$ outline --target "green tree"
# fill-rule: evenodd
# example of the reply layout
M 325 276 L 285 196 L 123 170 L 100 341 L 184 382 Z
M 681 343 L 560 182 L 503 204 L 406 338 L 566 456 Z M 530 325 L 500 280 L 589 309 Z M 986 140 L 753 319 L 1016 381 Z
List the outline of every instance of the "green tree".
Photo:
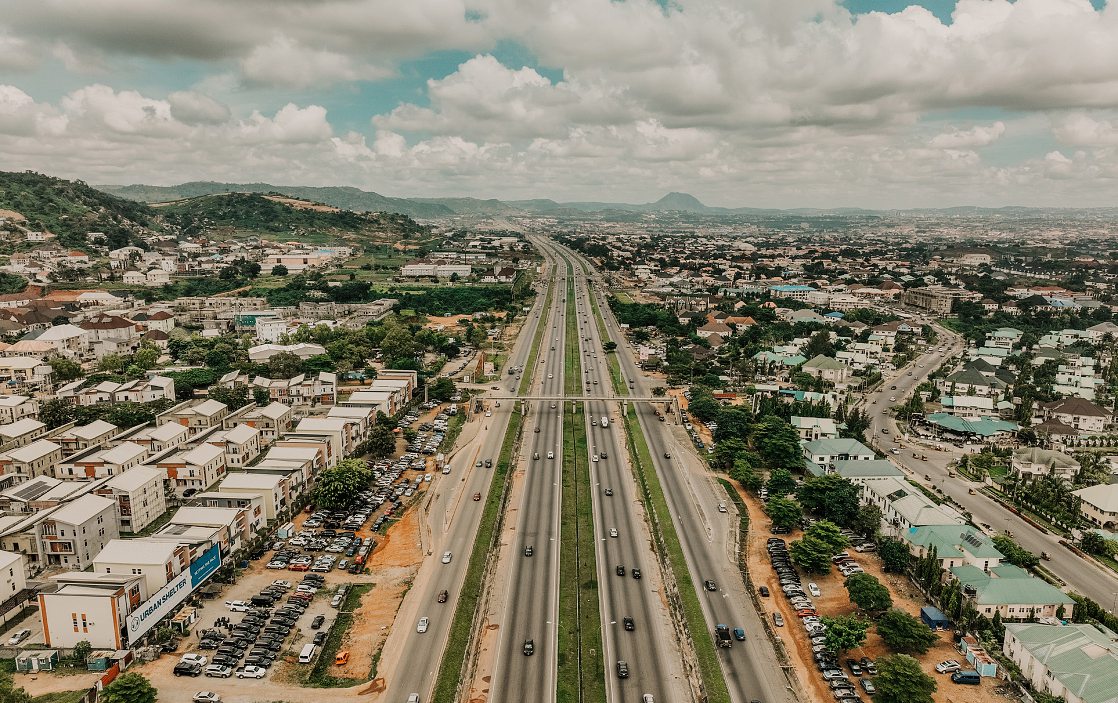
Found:
M 273 267 L 271 271 L 271 275 L 276 276 L 287 276 L 289 272 L 287 267 L 281 264 L 278 264 Z
M 157 699 L 157 691 L 143 675 L 133 672 L 129 672 L 120 675 L 111 683 L 103 689 L 98 697 L 99 703 L 154 703 Z
M 435 400 L 444 401 L 448 400 L 457 393 L 457 388 L 452 379 L 445 377 L 440 377 L 428 385 L 428 394 L 431 400 Z
M 773 527 L 790 530 L 798 526 L 803 518 L 802 507 L 795 500 L 784 498 L 772 498 L 765 504 L 765 509 L 771 520 Z
M 697 386 L 691 387 L 691 397 L 688 403 L 688 410 L 690 414 L 703 421 L 708 422 L 717 418 L 720 410 L 719 405 L 708 388 Z
M 783 497 L 792 493 L 795 488 L 795 481 L 790 472 L 784 469 L 777 468 L 771 471 L 767 482 L 766 487 L 770 495 L 774 497 Z
M 209 398 L 225 404 L 229 408 L 230 412 L 245 406 L 249 403 L 250 392 L 248 387 L 244 385 L 237 385 L 233 387 L 217 386 L 211 387 L 208 392 Z
M 868 613 L 882 612 L 892 607 L 893 603 L 889 589 L 874 576 L 867 573 L 856 573 L 846 579 L 845 584 L 850 600 L 860 609 Z
M 371 473 L 365 461 L 360 459 L 348 459 L 340 462 L 334 467 L 324 470 L 319 473 L 315 490 L 315 501 L 319 506 L 332 509 L 348 506 L 359 492 L 365 488 L 371 478 Z
M 999 534 L 994 537 L 992 541 L 996 549 L 1004 555 L 1009 563 L 1024 569 L 1035 569 L 1039 564 L 1039 557 L 1017 544 L 1009 535 Z
M 304 364 L 301 358 L 296 354 L 289 352 L 281 352 L 270 357 L 266 365 L 268 376 L 274 379 L 281 379 L 293 377 L 303 372 Z
M 867 503 L 860 506 L 857 511 L 852 522 L 848 526 L 857 534 L 873 539 L 878 535 L 880 529 L 883 516 L 880 507 L 873 503 Z
M 803 353 L 809 359 L 819 355 L 830 356 L 834 354 L 835 348 L 830 338 L 830 332 L 827 330 L 820 330 L 810 337 Z
M 763 484 L 762 477 L 753 467 L 747 459 L 739 457 L 734 463 L 729 472 L 730 477 L 738 482 L 748 491 L 755 493 L 759 491 Z
M 865 432 L 870 428 L 870 419 L 868 413 L 862 409 L 856 409 L 845 416 L 844 423 L 845 427 L 841 430 L 840 435 L 845 438 L 850 438 L 865 442 Z
M 767 416 L 753 428 L 752 443 L 767 468 L 773 469 L 798 470 L 803 466 L 803 456 L 797 432 L 782 418 L 775 416 Z
M 46 361 L 52 368 L 53 381 L 61 383 L 68 382 L 83 377 L 84 372 L 80 364 L 70 359 L 58 355 L 49 357 Z
M 818 477 L 813 476 L 806 478 L 797 491 L 797 498 L 806 510 L 837 524 L 849 527 L 853 522 L 859 507 L 860 489 L 847 479 L 837 474 L 826 474 Z
M 827 627 L 825 634 L 825 643 L 827 650 L 834 652 L 840 656 L 848 651 L 864 645 L 871 622 L 854 615 L 840 615 L 830 617 L 823 617 L 822 621 Z
M 110 373 L 121 373 L 128 363 L 128 359 L 124 355 L 116 353 L 110 353 L 101 358 L 98 364 L 98 370 Z
M 270 402 L 270 394 L 268 389 L 260 387 L 254 387 L 252 393 L 253 401 L 259 406 L 267 406 Z
M 727 471 L 734 465 L 739 455 L 744 454 L 747 450 L 745 443 L 740 439 L 734 437 L 717 442 L 714 452 L 711 458 L 711 462 L 714 467 L 720 470 Z
M 389 426 L 378 423 L 371 430 L 367 441 L 368 453 L 374 458 L 384 458 L 393 454 L 396 446 L 396 437 Z
M 48 429 L 54 429 L 74 420 L 76 413 L 75 406 L 64 400 L 57 398 L 51 398 L 44 401 L 40 407 L 39 420 L 45 424 Z
M 1108 541 L 1098 533 L 1088 530 L 1083 533 L 1080 543 L 1080 547 L 1087 553 L 1098 555 L 1109 556 L 1111 551 L 1108 545 Z
M 923 621 L 895 608 L 887 611 L 877 620 L 876 629 L 887 647 L 896 652 L 907 654 L 927 652 L 939 638 Z
M 841 533 L 841 529 L 835 524 L 827 520 L 820 520 L 805 530 L 805 535 L 816 539 L 825 544 L 830 551 L 829 556 L 833 556 L 841 551 L 849 544 L 849 540 Z
M 23 688 L 15 685 L 12 674 L 6 671 L 0 671 L 0 703 L 30 703 L 32 698 Z
M 932 703 L 933 699 L 932 695 L 937 689 L 937 683 L 933 678 L 925 673 L 919 663 L 910 656 L 899 654 L 879 658 L 876 663 L 879 674 L 874 680 L 877 691 L 873 697 L 874 703 Z
M 912 556 L 907 545 L 901 540 L 890 537 L 885 537 L 878 541 L 878 554 L 883 563 L 884 569 L 887 573 L 902 573 L 906 571 L 912 560 Z
M 76 643 L 73 648 L 72 657 L 76 666 L 84 666 L 88 657 L 92 651 L 92 644 L 87 640 L 83 640 Z
M 132 363 L 142 371 L 147 371 L 153 368 L 157 365 L 161 353 L 157 347 L 145 344 L 133 355 Z
M 790 548 L 791 561 L 808 573 L 819 574 L 825 574 L 829 572 L 832 565 L 831 558 L 833 554 L 828 544 L 816 537 L 805 534 L 804 538 L 792 542 Z

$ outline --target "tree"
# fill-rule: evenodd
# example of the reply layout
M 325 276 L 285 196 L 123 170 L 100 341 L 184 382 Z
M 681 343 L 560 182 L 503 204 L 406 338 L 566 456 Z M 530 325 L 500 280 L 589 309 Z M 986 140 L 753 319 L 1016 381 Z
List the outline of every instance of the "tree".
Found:
M 83 377 L 84 373 L 81 365 L 74 361 L 61 356 L 51 356 L 46 360 L 52 369 L 53 380 L 56 382 L 68 382 Z
M 111 683 L 102 690 L 97 699 L 102 703 L 154 703 L 157 699 L 157 691 L 143 675 L 133 672 L 128 672 L 119 676 Z
M 110 373 L 119 373 L 123 371 L 129 360 L 124 355 L 116 353 L 110 353 L 101 358 L 98 364 L 98 370 Z
M 248 387 L 244 385 L 237 385 L 233 387 L 217 386 L 211 387 L 208 392 L 209 398 L 225 404 L 231 412 L 248 404 L 250 392 Z
M 92 651 L 92 644 L 87 640 L 83 640 L 76 643 L 73 648 L 72 657 L 76 666 L 84 666 L 88 657 Z
M 889 589 L 872 575 L 867 573 L 856 573 L 846 579 L 845 585 L 851 601 L 860 609 L 868 613 L 874 613 L 888 610 L 893 604 Z
M 833 554 L 828 544 L 816 537 L 805 534 L 804 538 L 791 542 L 790 553 L 792 562 L 807 572 L 815 574 L 825 574 L 829 572 L 832 565 L 831 558 Z
M 348 459 L 340 462 L 334 467 L 321 471 L 317 480 L 317 485 L 315 489 L 315 500 L 318 505 L 330 509 L 344 507 L 350 504 L 359 492 L 365 488 L 371 478 L 371 473 L 365 461 L 360 459 Z
M 47 426 L 47 429 L 54 429 L 73 421 L 75 416 L 75 406 L 64 400 L 57 398 L 51 398 L 44 401 L 40 408 L 39 416 L 39 420 Z
M 662 386 L 657 386 L 652 389 L 652 395 L 655 397 L 664 397 L 666 394 L 666 389 Z
M 1109 556 L 1111 550 L 1109 549 L 1107 540 L 1096 532 L 1088 530 L 1084 532 L 1080 542 L 1081 548 L 1086 552 L 1091 554 Z
M 266 365 L 269 377 L 277 379 L 290 378 L 302 373 L 304 364 L 301 358 L 297 355 L 291 352 L 280 352 L 270 357 Z
M 273 267 L 271 271 L 271 275 L 276 276 L 287 276 L 289 272 L 287 267 L 282 264 L 278 264 Z
M 806 510 L 839 525 L 850 526 L 853 522 L 859 507 L 859 488 L 847 479 L 837 474 L 826 474 L 822 476 L 807 478 L 797 491 L 797 497 Z
M 369 455 L 375 458 L 383 458 L 389 456 L 395 451 L 396 443 L 395 435 L 389 427 L 378 422 L 371 430 L 367 441 L 366 442 Z
M 709 389 L 694 385 L 691 389 L 691 398 L 688 402 L 688 411 L 697 418 L 705 422 L 716 419 L 719 413 L 720 407 Z
M 784 469 L 775 469 L 770 474 L 766 487 L 770 495 L 774 497 L 782 497 L 792 493 L 795 488 L 795 481 L 790 472 Z
M 880 528 L 883 515 L 880 507 L 873 503 L 867 503 L 860 506 L 857 511 L 852 522 L 848 526 L 856 533 L 872 539 L 877 536 Z
M 933 699 L 932 695 L 937 689 L 937 682 L 924 672 L 918 662 L 910 656 L 901 654 L 881 657 L 877 661 L 878 674 L 874 681 L 877 691 L 873 697 L 874 703 L 932 703 Z
M 1039 557 L 1018 545 L 1014 540 L 1007 535 L 1001 534 L 995 536 L 992 540 L 995 548 L 1004 555 L 1009 563 L 1024 569 L 1035 569 L 1039 564 Z
M 906 571 L 912 560 L 912 556 L 906 544 L 901 540 L 890 537 L 884 537 L 878 543 L 878 554 L 882 561 L 886 573 L 902 573 Z
M 12 675 L 6 671 L 0 671 L 0 703 L 30 703 L 32 698 L 23 688 L 15 685 Z
M 835 523 L 825 520 L 820 520 L 805 530 L 805 535 L 818 540 L 827 546 L 830 552 L 829 557 L 839 553 L 849 544 L 849 540 L 841 533 L 841 529 Z
M 615 341 L 610 340 L 603 343 L 602 347 L 605 352 L 612 352 L 616 350 L 618 345 Z
M 270 404 L 270 394 L 268 389 L 260 387 L 254 387 L 252 393 L 253 401 L 259 406 L 264 406 Z
M 882 638 L 887 647 L 896 652 L 907 654 L 927 652 L 939 638 L 923 621 L 895 608 L 889 610 L 877 620 L 876 627 L 878 633 Z
M 747 450 L 745 443 L 739 438 L 731 438 L 717 442 L 712 457 L 712 465 L 716 468 L 727 472 L 735 463 L 739 455 L 744 454 Z
M 829 356 L 833 355 L 835 351 L 835 347 L 830 338 L 830 332 L 827 330 L 820 330 L 810 337 L 805 347 L 803 354 L 809 359 L 820 355 Z
M 440 377 L 428 385 L 427 389 L 429 397 L 433 400 L 437 400 L 444 401 L 448 400 L 458 392 L 455 383 L 449 377 Z
M 767 501 L 765 508 L 772 522 L 773 527 L 790 530 L 799 525 L 802 519 L 802 507 L 796 501 L 785 498 L 773 498 Z
M 729 472 L 730 477 L 738 482 L 748 491 L 755 493 L 759 491 L 763 484 L 762 478 L 746 458 L 739 457 L 734 463 Z
M 782 418 L 770 415 L 764 418 L 753 428 L 752 443 L 767 468 L 774 469 L 799 470 L 803 464 L 803 455 L 797 432 Z
M 870 622 L 855 615 L 839 615 L 831 617 L 825 617 L 821 619 L 826 626 L 825 641 L 826 649 L 840 655 L 865 643 Z
M 845 438 L 852 438 L 861 441 L 865 441 L 865 432 L 870 426 L 870 419 L 868 414 L 865 410 L 857 409 L 847 414 L 844 420 L 845 428 L 841 430 L 840 435 Z

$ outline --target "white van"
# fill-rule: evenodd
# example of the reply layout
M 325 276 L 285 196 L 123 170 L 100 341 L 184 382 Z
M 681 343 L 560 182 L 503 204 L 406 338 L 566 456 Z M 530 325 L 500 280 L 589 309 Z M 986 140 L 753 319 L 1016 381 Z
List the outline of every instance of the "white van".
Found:
M 314 657 L 317 650 L 317 644 L 309 643 L 304 645 L 299 655 L 298 663 L 310 663 Z

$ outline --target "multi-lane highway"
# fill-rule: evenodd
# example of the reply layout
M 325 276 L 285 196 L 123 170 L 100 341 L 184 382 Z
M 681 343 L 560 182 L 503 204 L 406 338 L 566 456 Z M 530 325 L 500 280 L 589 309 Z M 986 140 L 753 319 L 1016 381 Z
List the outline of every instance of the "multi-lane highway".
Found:
M 736 559 L 738 517 L 731 503 L 727 513 L 718 513 L 717 506 L 726 499 L 724 491 L 715 483 L 681 428 L 677 424 L 658 421 L 650 404 L 640 403 L 635 405 L 639 421 L 651 451 L 693 579 L 697 585 L 708 579 L 716 583 L 717 591 L 698 590 L 709 632 L 691 634 L 692 638 L 711 637 L 715 623 L 746 628 L 748 641 L 717 651 L 732 699 L 737 703 L 761 700 L 767 703 L 788 702 L 795 700 L 772 645 L 768 639 L 739 572 Z M 622 376 L 633 381 L 633 395 L 649 397 L 652 385 L 636 365 L 635 356 L 608 306 L 603 289 L 595 279 L 594 290 L 607 332 L 617 344 Z M 586 260 L 568 251 L 569 255 L 593 272 Z
M 478 413 L 470 419 L 460 438 L 460 446 L 450 457 L 451 475 L 439 477 L 423 505 L 427 555 L 411 588 L 400 607 L 393 630 L 382 649 L 383 654 L 379 670 L 385 673 L 386 690 L 379 701 L 404 701 L 411 692 L 419 693 L 423 702 L 428 700 L 442 659 L 450 626 L 485 503 L 472 500 L 474 493 L 488 494 L 493 471 L 484 467 L 484 459 L 497 460 L 514 403 L 502 403 L 501 409 L 490 405 L 492 414 Z M 537 298 L 511 351 L 508 363 L 521 368 L 527 363 L 537 326 L 542 323 L 545 294 Z M 504 374 L 497 387 L 506 395 L 517 392 L 517 376 Z M 417 633 L 415 625 L 420 617 L 429 617 L 430 624 L 426 633 Z M 444 589 L 450 591 L 447 603 L 438 603 L 438 594 Z M 453 555 L 450 564 L 442 564 L 442 554 L 448 551 Z M 483 462 L 482 468 L 474 465 L 479 461 Z
M 1104 608 L 1113 609 L 1118 601 L 1118 575 L 1079 556 L 1059 544 L 1059 536 L 1042 532 L 1012 513 L 980 490 L 982 484 L 970 481 L 957 474 L 953 477 L 949 475 L 951 461 L 961 456 L 962 450 L 948 443 L 940 443 L 933 449 L 927 442 L 917 443 L 903 436 L 898 436 L 899 428 L 889 412 L 890 407 L 907 399 L 918 385 L 943 362 L 962 353 L 964 344 L 957 335 L 937 326 L 943 353 L 937 347 L 883 380 L 880 389 L 867 395 L 865 404 L 870 416 L 871 430 L 878 446 L 885 451 L 895 446 L 903 448 L 891 457 L 916 480 L 926 486 L 937 488 L 972 515 L 972 521 L 979 525 L 989 525 L 991 532 L 1011 531 L 1016 542 L 1035 554 L 1048 553 L 1051 558 L 1042 565 L 1074 590 L 1094 600 Z

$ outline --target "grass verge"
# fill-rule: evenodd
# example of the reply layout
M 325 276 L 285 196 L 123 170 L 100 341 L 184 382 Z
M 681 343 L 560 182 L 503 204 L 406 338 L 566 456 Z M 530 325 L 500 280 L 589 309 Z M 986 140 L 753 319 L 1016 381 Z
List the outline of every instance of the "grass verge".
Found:
M 637 478 L 645 508 L 651 520 L 657 548 L 666 559 L 677 583 L 686 628 L 692 635 L 693 645 L 707 703 L 730 703 L 730 698 L 712 637 L 704 616 L 695 586 L 677 533 L 671 518 L 665 495 L 656 473 L 652 457 L 638 420 L 635 408 L 630 407 L 625 417 L 627 442 L 632 465 Z
M 335 676 L 328 673 L 337 653 L 340 649 L 346 633 L 355 620 L 354 612 L 359 608 L 362 596 L 372 590 L 372 584 L 358 584 L 350 588 L 315 662 L 308 675 L 304 685 L 308 687 L 333 688 L 349 687 L 363 682 L 362 679 Z
M 53 692 L 31 698 L 29 703 L 76 703 L 82 699 L 86 694 L 88 690 L 76 690 L 70 691 Z M 87 669 L 84 673 L 89 673 Z

